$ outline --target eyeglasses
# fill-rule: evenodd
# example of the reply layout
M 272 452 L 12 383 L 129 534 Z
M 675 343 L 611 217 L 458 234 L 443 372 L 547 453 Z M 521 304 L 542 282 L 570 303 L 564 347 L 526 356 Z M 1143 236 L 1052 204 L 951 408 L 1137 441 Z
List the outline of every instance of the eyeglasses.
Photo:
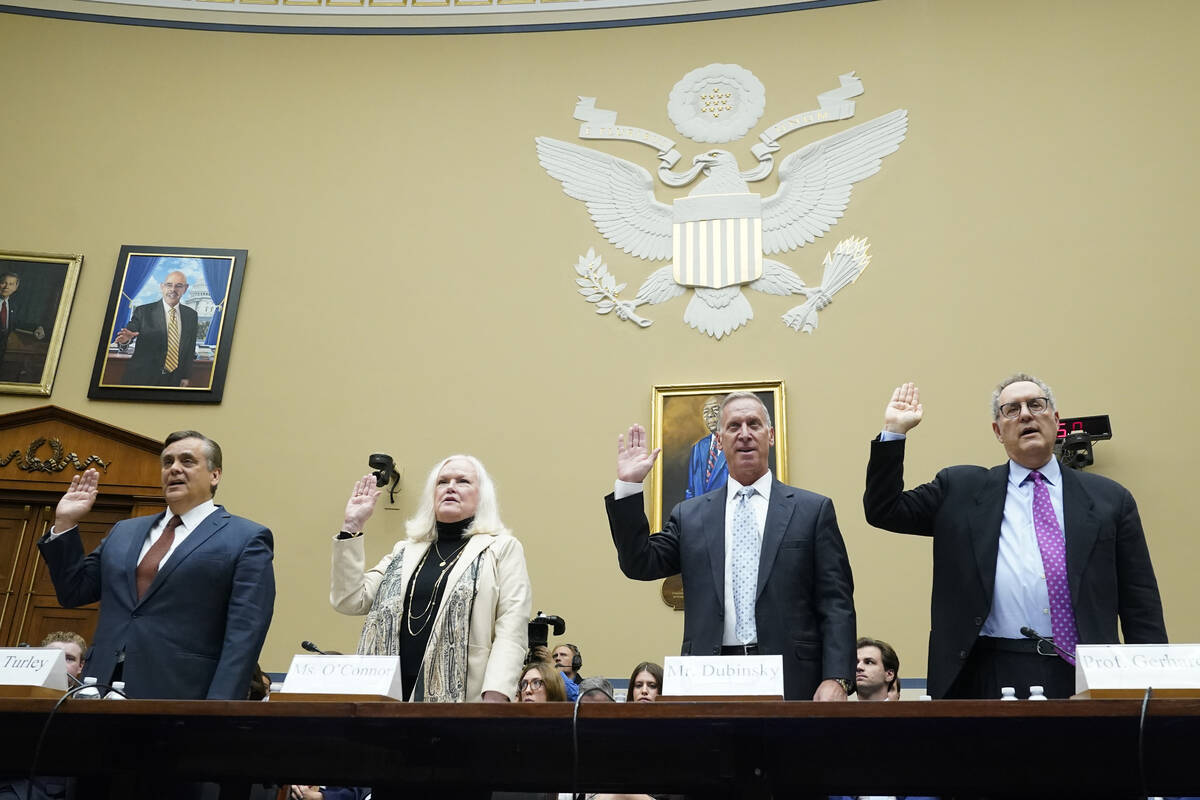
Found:
M 518 686 L 519 691 L 523 692 L 528 688 L 538 691 L 545 688 L 545 683 L 543 679 L 539 678 L 532 678 L 534 679 L 521 680 Z
M 1045 413 L 1050 407 L 1049 399 L 1046 397 L 1036 397 L 1026 401 L 1005 403 L 999 406 L 1000 415 L 1008 419 L 1017 419 L 1020 415 L 1023 404 L 1028 410 L 1031 415 L 1039 415 Z

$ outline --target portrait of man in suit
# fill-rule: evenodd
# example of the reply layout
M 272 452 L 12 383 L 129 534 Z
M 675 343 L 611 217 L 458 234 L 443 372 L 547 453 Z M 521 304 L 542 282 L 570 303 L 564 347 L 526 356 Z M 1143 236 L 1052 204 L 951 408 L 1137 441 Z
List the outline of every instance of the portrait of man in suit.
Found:
M 722 395 L 713 395 L 705 399 L 701 412 L 702 419 L 710 434 L 693 444 L 689 461 L 688 484 L 685 494 L 685 499 L 701 495 L 723 486 L 728 476 L 725 454 L 719 447 L 718 427 Z
M 183 272 L 173 271 L 167 275 L 161 284 L 162 300 L 135 307 L 129 320 L 116 336 L 115 342 L 122 351 L 133 343 L 133 354 L 120 383 L 128 385 L 188 387 L 196 350 L 198 316 L 195 309 L 180 302 L 188 290 L 188 281 Z
M 272 532 L 258 523 L 231 514 L 213 501 L 222 473 L 222 451 L 217 443 L 197 431 L 179 431 L 167 436 L 161 456 L 161 479 L 167 509 L 164 513 L 119 521 L 90 555 L 83 552 L 78 525 L 96 501 L 99 478 L 94 468 L 75 476 L 57 506 L 53 528 L 37 543 L 61 604 L 65 609 L 100 601 L 99 616 L 90 656 L 83 672 L 103 685 L 122 679 L 129 698 L 245 700 L 273 612 L 275 592 Z
M 775 440 L 768 410 L 756 393 L 739 391 L 725 396 L 719 410 L 719 444 L 728 465 L 728 480 L 725 488 L 677 503 L 660 533 L 651 534 L 644 507 L 642 484 L 661 451 L 647 447 L 645 428 L 636 424 L 618 439 L 617 478 L 613 493 L 604 499 L 621 572 L 631 579 L 650 580 L 681 574 L 685 598 L 683 655 L 782 655 L 786 700 L 844 700 L 853 689 L 856 660 L 856 627 L 851 570 L 831 499 L 779 482 L 770 471 L 768 453 Z
M 1037 377 L 1020 372 L 1003 380 L 992 394 L 992 431 L 1008 456 L 1006 463 L 991 468 L 963 465 L 943 469 L 929 482 L 904 491 L 903 462 L 907 436 L 924 418 L 918 388 L 910 382 L 896 388 L 885 409 L 883 432 L 872 442 L 863 503 L 867 521 L 876 528 L 933 537 L 933 579 L 927 689 L 934 698 L 999 698 L 1002 686 L 1013 686 L 1020 697 L 1028 696 L 1030 685 L 1044 686 L 1046 697 L 1069 697 L 1074 691 L 1075 644 L 1118 643 L 1118 620 L 1126 643 L 1165 643 L 1167 639 L 1160 595 L 1136 504 L 1129 490 L 1106 477 L 1062 467 L 1054 453 L 1059 418 L 1052 389 Z
M 45 330 L 43 325 L 31 317 L 21 300 L 16 296 L 20 286 L 20 276 L 14 272 L 0 273 L 0 364 L 4 363 L 10 335 L 17 331 L 25 331 L 39 341 L 45 339 Z

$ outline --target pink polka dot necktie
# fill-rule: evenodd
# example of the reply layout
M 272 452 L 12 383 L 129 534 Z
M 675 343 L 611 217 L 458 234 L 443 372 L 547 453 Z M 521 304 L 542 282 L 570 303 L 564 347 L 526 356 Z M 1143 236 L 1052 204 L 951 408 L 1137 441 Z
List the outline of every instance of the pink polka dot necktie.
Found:
M 734 509 L 731 528 L 732 536 L 732 572 L 733 595 L 736 617 L 735 634 L 742 643 L 754 643 L 756 639 L 755 601 L 757 589 L 759 558 L 761 546 L 758 535 L 757 522 L 749 501 L 756 491 L 753 487 L 743 487 L 737 491 L 737 501 Z
M 1033 512 L 1034 526 L 1041 555 L 1049 599 L 1052 635 L 1056 645 L 1072 657 L 1061 655 L 1069 664 L 1075 665 L 1074 657 L 1078 636 L 1068 585 L 1065 555 L 1065 539 L 1054 512 L 1049 493 L 1041 473 L 1033 470 L 1029 477 L 1034 481 Z

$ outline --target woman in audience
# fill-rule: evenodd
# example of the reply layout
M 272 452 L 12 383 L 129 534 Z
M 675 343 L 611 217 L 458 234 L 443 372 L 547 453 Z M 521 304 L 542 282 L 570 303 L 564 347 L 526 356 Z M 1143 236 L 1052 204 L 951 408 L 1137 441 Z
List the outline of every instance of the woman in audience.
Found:
M 642 662 L 635 667 L 631 675 L 626 696 L 626 702 L 652 702 L 657 700 L 662 688 L 663 680 L 663 671 L 661 666 L 652 662 Z
M 517 685 L 517 695 L 520 702 L 543 702 L 566 701 L 566 694 L 562 676 L 552 664 L 542 661 L 535 661 L 528 664 Z
M 531 606 L 531 589 L 522 547 L 501 521 L 494 484 L 481 463 L 473 456 L 453 455 L 438 461 L 429 474 L 415 516 L 406 523 L 406 536 L 373 569 L 365 569 L 364 529 L 381 491 L 370 473 L 356 482 L 346 507 L 342 531 L 334 538 L 330 598 L 335 609 L 344 614 L 367 615 L 358 646 L 359 654 L 400 655 L 403 692 L 408 700 L 425 702 L 510 701 L 527 649 L 527 627 Z

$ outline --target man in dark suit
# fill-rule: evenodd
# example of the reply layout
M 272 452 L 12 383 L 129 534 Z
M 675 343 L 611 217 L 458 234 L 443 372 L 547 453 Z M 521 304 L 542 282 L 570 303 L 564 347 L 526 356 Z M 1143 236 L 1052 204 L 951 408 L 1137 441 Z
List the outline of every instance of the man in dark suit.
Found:
M 16 330 L 22 330 L 31 333 L 37 340 L 45 339 L 44 327 L 33 320 L 27 319 L 23 313 L 24 309 L 13 297 L 19 288 L 20 276 L 11 272 L 0 273 L 0 363 L 4 360 L 7 350 L 9 335 Z
M 188 290 L 187 277 L 181 272 L 176 271 L 168 274 L 161 286 L 163 300 L 135 307 L 129 321 L 116 336 L 118 347 L 123 349 L 136 339 L 134 351 L 121 382 L 128 385 L 149 386 L 188 386 L 191 369 L 195 356 L 198 321 L 197 311 L 179 302 Z
M 119 521 L 91 554 L 84 556 L 77 526 L 95 502 L 99 477 L 94 469 L 76 476 L 57 507 L 54 527 L 38 543 L 63 608 L 100 601 L 100 612 L 92 650 L 83 675 L 96 677 L 102 685 L 122 679 L 131 698 L 244 699 L 272 616 L 275 593 L 272 533 L 260 524 L 230 514 L 212 501 L 222 474 L 220 447 L 196 431 L 179 431 L 167 437 L 161 459 L 161 475 L 167 513 Z
M 776 481 L 769 469 L 768 454 L 775 437 L 767 409 L 754 393 L 736 392 L 725 397 L 720 410 L 719 442 L 728 464 L 729 480 L 726 486 L 676 505 L 662 533 L 651 535 L 644 510 L 641 484 L 661 451 L 648 452 L 643 426 L 634 425 L 618 443 L 616 492 L 605 498 L 610 526 L 623 574 L 633 579 L 653 580 L 681 573 L 685 597 L 683 655 L 779 654 L 783 657 L 785 697 L 790 700 L 844 700 L 853 687 L 856 659 L 853 581 L 844 544 L 830 499 Z
M 878 528 L 933 537 L 933 579 L 928 676 L 929 693 L 936 698 L 998 698 L 1002 686 L 1014 686 L 1019 696 L 1027 696 L 1029 685 L 1042 685 L 1048 697 L 1069 697 L 1074 691 L 1074 645 L 1116 643 L 1118 618 L 1127 644 L 1167 642 L 1160 597 L 1135 501 L 1127 489 L 1102 476 L 1061 468 L 1053 453 L 1059 419 L 1050 387 L 1032 375 L 1016 374 L 1003 381 L 992 394 L 993 432 L 1008 454 L 1009 462 L 990 469 L 963 465 L 941 470 L 932 482 L 903 491 L 904 437 L 924 416 L 917 388 L 912 382 L 897 388 L 886 408 L 883 434 L 872 443 L 864 500 L 867 521 Z M 1022 634 L 1024 628 L 1055 640 L 1053 647 Z

